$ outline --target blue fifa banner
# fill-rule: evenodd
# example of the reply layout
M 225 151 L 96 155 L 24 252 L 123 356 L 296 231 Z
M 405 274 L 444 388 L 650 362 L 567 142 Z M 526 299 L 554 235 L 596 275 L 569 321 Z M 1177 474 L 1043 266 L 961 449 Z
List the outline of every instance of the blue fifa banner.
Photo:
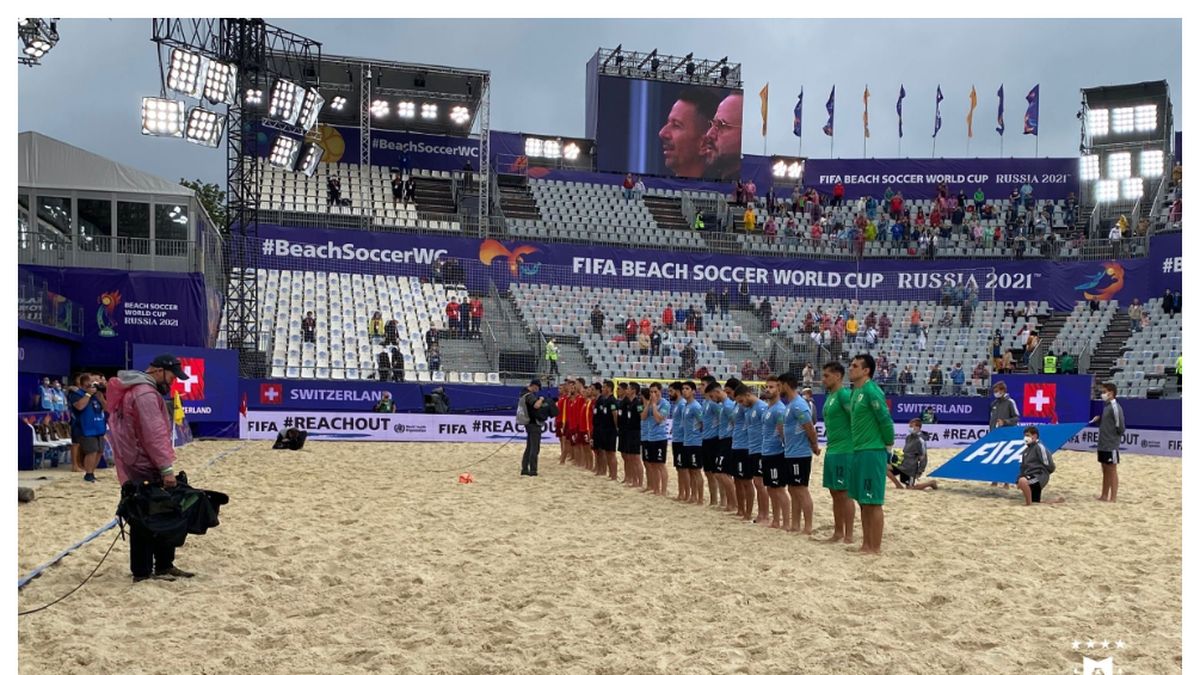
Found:
M 176 380 L 171 389 L 172 394 L 179 393 L 187 422 L 235 422 L 238 418 L 238 359 L 236 351 L 158 344 L 134 344 L 132 367 L 136 369 L 144 369 L 157 355 L 169 353 L 179 358 L 184 371 L 189 377 L 185 380 Z
M 977 481 L 1012 483 L 1017 481 L 1023 451 L 1025 447 L 1023 427 L 999 427 L 972 444 L 937 469 L 929 473 L 929 477 Z M 1049 452 L 1055 452 L 1086 427 L 1086 423 L 1038 425 L 1040 440 Z
M 454 258 L 461 264 L 463 281 L 474 292 L 486 291 L 491 283 L 504 290 L 513 282 L 637 288 L 667 288 L 678 291 L 703 292 L 728 288 L 732 296 L 744 280 L 752 295 L 781 297 L 807 295 L 848 299 L 897 296 L 936 301 L 950 281 L 961 286 L 973 280 L 984 296 L 1000 301 L 1045 300 L 1056 309 L 1067 310 L 1092 295 L 1126 304 L 1134 297 L 1149 298 L 1150 280 L 1157 281 L 1162 261 L 1151 258 L 1069 263 L 1042 260 L 902 259 L 868 259 L 861 262 L 779 258 L 615 248 L 541 241 L 495 240 L 359 231 L 344 229 L 291 228 L 261 224 L 256 263 L 261 268 L 429 277 L 438 258 Z
M 1004 382 L 1009 396 L 1016 402 L 1022 423 L 1047 423 L 1051 424 L 1085 422 L 1091 419 L 1090 411 L 1093 380 L 1093 375 L 1070 375 L 1007 374 L 992 376 L 991 383 L 993 387 L 999 382 Z
M 369 381 L 333 381 L 274 379 L 243 379 L 236 382 L 239 392 L 238 401 L 245 400 L 249 410 L 278 411 L 347 411 L 370 412 L 386 392 L 390 394 L 398 412 L 423 412 L 424 396 L 436 388 L 441 387 L 449 400 L 451 412 L 494 411 L 515 412 L 516 404 L 525 387 L 501 385 L 472 385 L 429 383 L 398 383 Z M 556 395 L 556 388 L 543 389 L 547 396 Z
M 951 195 L 961 191 L 970 196 L 981 187 L 988 199 L 1007 198 L 1013 189 L 1029 183 L 1036 199 L 1065 200 L 1071 192 L 1079 197 L 1078 158 L 1025 158 L 991 159 L 958 158 L 954 159 L 814 159 L 806 160 L 803 179 L 804 187 L 817 189 L 821 194 L 831 194 L 834 185 L 842 181 L 847 199 L 856 199 L 870 195 L 880 198 L 889 187 L 902 193 L 906 199 L 935 199 L 939 182 L 946 182 Z

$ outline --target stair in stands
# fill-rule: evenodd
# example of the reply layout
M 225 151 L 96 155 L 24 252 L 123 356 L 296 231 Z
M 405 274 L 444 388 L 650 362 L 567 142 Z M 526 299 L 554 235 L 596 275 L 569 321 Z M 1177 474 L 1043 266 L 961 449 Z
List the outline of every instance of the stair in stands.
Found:
M 1125 352 L 1124 345 L 1132 334 L 1128 313 L 1118 312 L 1108 326 L 1091 358 L 1088 372 L 1097 376 L 1095 381 L 1099 383 L 1111 380 L 1116 360 Z
M 450 180 L 419 177 L 413 175 L 412 179 L 415 183 L 415 201 L 419 211 L 426 213 L 455 214 L 456 210 L 452 194 Z
M 501 210 L 507 218 L 532 219 L 541 219 L 541 213 L 528 186 L 527 179 L 522 176 L 517 176 L 502 174 L 497 177 Z
M 762 330 L 762 324 L 760 319 L 752 310 L 736 309 L 731 309 L 731 314 L 735 320 L 744 330 L 753 356 L 752 360 L 756 370 L 761 360 L 766 359 L 772 366 L 773 372 L 783 372 L 789 369 L 793 359 L 791 354 L 792 346 L 791 342 L 788 338 L 781 336 L 776 336 L 776 340 L 771 340 L 769 335 Z M 785 353 L 779 353 L 780 348 L 772 349 L 777 341 L 787 348 Z M 740 371 L 741 361 L 736 364 Z
M 647 195 L 643 197 L 643 202 L 659 226 L 668 229 L 688 230 L 692 226 L 683 218 L 681 203 L 679 199 Z
M 1038 332 L 1039 344 L 1044 345 L 1052 345 L 1057 335 L 1062 329 L 1071 313 L 1069 312 L 1054 312 L 1039 323 Z M 1021 373 L 1031 373 L 1036 370 L 1027 364 L 1023 365 L 1018 362 L 1016 372 Z
M 441 357 L 441 370 L 448 372 L 452 371 L 463 372 L 489 372 L 494 370 L 486 353 L 481 347 L 480 339 L 454 338 L 448 337 L 444 332 L 438 341 Z

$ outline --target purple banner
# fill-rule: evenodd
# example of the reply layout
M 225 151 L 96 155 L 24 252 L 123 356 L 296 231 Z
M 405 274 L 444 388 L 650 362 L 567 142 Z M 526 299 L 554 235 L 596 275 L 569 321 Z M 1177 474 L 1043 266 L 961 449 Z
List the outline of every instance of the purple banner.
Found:
M 84 330 L 82 343 L 75 348 L 75 363 L 92 366 L 126 366 L 127 345 L 134 343 L 164 344 L 203 347 L 207 342 L 208 322 L 203 275 L 198 273 L 180 274 L 21 265 L 21 270 L 46 283 L 49 290 L 65 297 L 83 309 Z
M 387 391 L 396 402 L 396 409 L 401 412 L 415 412 L 424 410 L 424 395 L 432 392 L 434 388 L 441 387 L 448 398 L 452 412 L 462 412 L 515 409 L 516 401 L 525 388 L 521 386 L 395 383 L 368 381 L 332 381 L 269 379 L 243 379 L 238 382 L 240 400 L 244 397 L 250 410 L 325 410 L 369 412 Z M 552 387 L 543 389 L 550 396 L 557 396 L 557 389 Z
M 1150 258 L 1103 262 L 1058 263 L 1044 260 L 898 259 L 868 259 L 863 262 L 773 258 L 617 248 L 530 241 L 499 241 L 329 229 L 286 228 L 260 224 L 259 267 L 429 277 L 438 257 L 457 258 L 462 265 L 462 280 L 473 291 L 485 290 L 489 280 L 502 287 L 514 282 L 668 289 L 699 292 L 729 288 L 732 294 L 744 280 L 753 295 L 796 296 L 872 299 L 903 297 L 937 299 L 950 280 L 960 285 L 973 281 L 981 291 L 980 298 L 1007 301 L 1045 300 L 1060 311 L 1072 308 L 1075 302 L 1094 296 L 1102 300 L 1115 299 L 1124 304 L 1136 297 L 1147 298 L 1151 282 L 1156 282 L 1164 261 Z
M 1182 293 L 1182 267 L 1183 263 L 1182 248 L 1182 233 L 1168 233 L 1155 236 L 1151 239 L 1149 258 L 1156 262 L 1155 271 L 1147 292 L 1147 296 L 1139 297 L 1144 301 L 1151 297 L 1161 297 L 1164 291 L 1169 289 L 1177 293 Z
M 965 159 L 811 159 L 806 161 L 803 181 L 806 188 L 811 187 L 826 195 L 832 194 L 835 183 L 843 183 L 847 200 L 872 195 L 880 199 L 888 188 L 902 193 L 905 198 L 932 199 L 937 196 L 937 187 L 940 182 L 947 182 L 951 196 L 962 190 L 970 200 L 976 189 L 981 187 L 988 199 L 1007 198 L 1013 189 L 1028 183 L 1032 186 L 1034 199 L 1066 199 L 1072 191 L 1079 197 L 1078 158 L 1043 158 Z

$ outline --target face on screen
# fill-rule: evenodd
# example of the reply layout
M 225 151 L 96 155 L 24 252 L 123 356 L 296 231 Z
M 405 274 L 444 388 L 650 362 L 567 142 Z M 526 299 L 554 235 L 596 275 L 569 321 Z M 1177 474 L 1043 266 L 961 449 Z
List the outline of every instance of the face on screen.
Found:
M 743 96 L 739 94 L 731 94 L 722 100 L 704 138 L 705 151 L 709 166 L 706 173 L 711 177 L 722 178 L 735 177 L 740 170 L 740 155 L 741 145 Z
M 695 105 L 687 101 L 677 100 L 669 112 L 666 123 L 658 133 L 663 149 L 664 163 L 677 177 L 701 177 L 707 163 L 703 150 L 703 139 L 710 122 L 698 113 Z

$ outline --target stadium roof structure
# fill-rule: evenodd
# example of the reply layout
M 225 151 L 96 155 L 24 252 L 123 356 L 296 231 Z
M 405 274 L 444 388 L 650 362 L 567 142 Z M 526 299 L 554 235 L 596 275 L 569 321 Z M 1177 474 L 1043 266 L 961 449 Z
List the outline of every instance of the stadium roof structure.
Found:
M 321 59 L 319 78 L 321 94 L 327 99 L 318 122 L 339 125 L 360 125 L 369 117 L 370 127 L 375 129 L 409 131 L 461 137 L 469 136 L 484 99 L 490 75 L 488 71 L 427 64 L 396 62 L 365 58 L 325 55 Z M 370 114 L 372 101 L 386 101 L 390 107 L 385 115 Z M 465 107 L 470 118 L 462 122 L 451 119 L 452 108 Z M 401 101 L 413 104 L 413 113 L 407 117 L 399 116 L 397 106 Z M 437 105 L 436 114 L 422 115 L 422 104 Z M 346 98 L 344 105 L 339 111 L 330 104 L 338 96 Z
M 28 131 L 18 133 L 18 186 L 32 188 L 168 195 L 183 197 L 195 197 L 191 189 L 137 169 L 123 165 L 101 156 L 36 132 Z

